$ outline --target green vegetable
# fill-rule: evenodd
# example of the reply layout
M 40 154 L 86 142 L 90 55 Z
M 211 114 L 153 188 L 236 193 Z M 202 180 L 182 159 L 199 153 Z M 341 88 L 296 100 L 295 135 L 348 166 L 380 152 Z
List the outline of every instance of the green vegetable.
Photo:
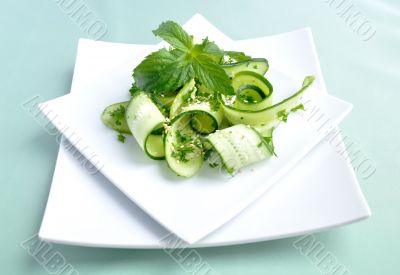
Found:
M 178 176 L 187 177 L 193 176 L 201 167 L 203 163 L 203 147 L 199 135 L 190 126 L 190 122 L 194 114 L 201 112 L 199 111 L 188 111 L 180 114 L 170 121 L 170 125 L 167 130 L 164 138 L 165 156 L 167 163 L 171 170 L 175 172 Z
M 157 30 L 153 30 L 153 34 L 160 37 L 170 44 L 170 45 L 179 50 L 183 51 L 187 51 L 187 50 L 192 48 L 193 46 L 193 37 L 189 36 L 183 29 L 180 25 L 172 21 L 168 21 L 160 24 L 160 25 Z
M 244 52 L 230 51 L 224 51 L 224 58 L 221 63 L 224 64 L 230 64 L 238 62 L 247 61 L 251 60 L 251 57 L 246 55 Z
M 192 79 L 182 87 L 171 106 L 170 111 L 170 118 L 173 118 L 179 114 L 190 111 L 202 111 L 200 112 L 193 112 L 190 124 L 198 133 L 207 134 L 214 132 L 222 122 L 223 117 L 222 108 L 219 108 L 215 103 L 216 99 L 213 94 L 207 94 L 207 91 L 204 91 L 204 87 L 200 86 L 196 86 L 196 82 Z
M 269 65 L 267 60 L 263 58 L 259 58 L 247 59 L 243 58 L 234 63 L 230 63 L 224 64 L 222 66 L 225 71 L 228 75 L 230 78 L 234 77 L 236 73 L 244 71 L 251 71 L 259 74 L 263 76 L 268 70 L 269 69 Z
M 112 111 L 110 111 L 110 116 L 113 117 L 114 120 L 116 125 L 121 125 L 125 117 L 125 107 L 123 105 L 119 105 L 118 108 Z
M 131 133 L 127 124 L 125 120 L 125 115 L 126 107 L 128 104 L 128 102 L 120 102 L 108 106 L 105 108 L 102 114 L 101 119 L 104 124 L 109 127 L 120 133 L 131 134 Z
M 186 163 L 192 158 L 189 155 L 193 154 L 195 149 L 197 148 L 202 149 L 202 144 L 199 138 L 195 135 L 191 135 L 184 133 L 180 130 L 176 130 L 175 134 L 176 138 L 176 142 L 173 145 L 174 148 L 171 154 L 171 156 L 175 158 L 177 160 Z
M 224 114 L 229 121 L 233 124 L 238 124 L 242 123 L 250 125 L 257 127 L 264 125 L 269 125 L 274 126 L 278 122 L 286 117 L 286 112 L 290 112 L 298 103 L 302 95 L 306 90 L 313 82 L 315 78 L 312 76 L 307 76 L 304 80 L 301 88 L 295 93 L 291 96 L 271 106 L 267 106 L 262 109 L 257 108 L 253 110 L 252 108 L 243 108 L 242 105 L 238 108 L 236 107 L 237 105 L 236 101 L 230 103 L 227 97 L 222 97 L 223 106 Z
M 125 136 L 120 133 L 119 133 L 117 137 L 118 141 L 121 141 L 119 142 L 124 143 L 126 138 Z
M 168 91 L 175 91 L 186 83 L 191 79 L 196 78 L 204 85 L 211 90 L 225 94 L 233 94 L 233 90 L 230 84 L 230 79 L 219 64 L 223 56 L 223 51 L 219 49 L 217 45 L 207 39 L 203 39 L 202 44 L 193 44 L 193 37 L 189 36 L 176 22 L 168 21 L 161 24 L 153 33 L 162 38 L 170 44 L 172 48 L 168 50 L 164 48 L 150 54 L 134 69 L 133 76 L 136 86 L 145 91 L 157 93 Z
M 133 84 L 129 91 L 131 95 L 132 96 L 133 96 L 137 93 L 141 91 L 140 90 L 135 84 Z
M 220 156 L 224 166 L 229 173 L 232 174 L 236 172 L 241 168 L 271 156 L 270 148 L 256 130 L 249 126 L 238 124 L 225 129 L 221 130 L 209 135 L 206 139 Z
M 233 102 L 232 106 L 238 109 L 245 110 L 251 110 L 255 111 L 263 109 L 267 107 L 271 106 L 272 100 L 273 87 L 267 79 L 263 76 L 259 74 L 252 71 L 242 71 L 237 73 L 236 73 L 232 80 L 232 85 L 236 93 L 236 100 Z
M 314 81 L 314 76 L 307 76 L 304 80 L 301 88 L 291 96 L 273 105 L 273 86 L 264 75 L 269 69 L 268 61 L 263 58 L 253 58 L 242 52 L 221 50 L 217 45 L 206 38 L 199 44 L 195 44 L 193 38 L 177 24 L 170 20 L 161 24 L 153 33 L 169 43 L 170 49 L 163 48 L 147 56 L 133 71 L 134 83 L 129 91 L 131 95 L 130 101 L 113 104 L 105 108 L 101 118 L 104 124 L 118 132 L 118 140 L 123 143 L 126 138 L 124 134 L 132 134 L 146 155 L 153 159 L 165 159 L 170 169 L 181 177 L 191 177 L 201 169 L 203 163 L 206 159 L 211 167 L 223 166 L 229 173 L 234 174 L 243 167 L 276 155 L 273 139 L 274 129 L 282 122 L 287 122 L 289 114 L 304 109 L 303 105 L 299 102 L 304 92 Z
M 304 105 L 302 104 L 300 104 L 296 106 L 289 110 L 282 110 L 277 113 L 277 115 L 278 119 L 284 122 L 287 122 L 288 116 L 290 113 L 295 112 L 299 110 L 303 110 L 304 112 Z
M 138 143 L 148 156 L 154 159 L 162 159 L 164 156 L 164 152 L 160 148 L 160 144 L 159 139 L 152 134 L 162 128 L 166 120 L 158 108 L 146 93 L 142 92 L 137 92 L 131 99 L 127 107 L 125 118 L 131 132 Z

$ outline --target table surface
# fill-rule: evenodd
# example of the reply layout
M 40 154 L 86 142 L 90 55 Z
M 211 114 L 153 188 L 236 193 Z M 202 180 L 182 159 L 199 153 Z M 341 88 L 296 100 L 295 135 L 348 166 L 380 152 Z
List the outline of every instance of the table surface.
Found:
M 234 40 L 280 33 L 307 26 L 312 28 L 327 87 L 330 93 L 354 104 L 354 109 L 342 126 L 346 141 L 362 153 L 364 162 L 355 167 L 363 190 L 373 214 L 369 220 L 312 235 L 322 248 L 320 255 L 306 254 L 296 247 L 297 238 L 218 248 L 196 249 L 203 261 L 219 274 L 321 274 L 328 258 L 335 258 L 338 274 L 399 274 L 400 190 L 400 159 L 394 156 L 400 149 L 399 115 L 395 114 L 400 98 L 399 84 L 400 74 L 400 6 L 398 1 L 348 0 L 340 7 L 338 0 L 290 1 L 272 1 L 250 0 L 241 2 L 204 0 L 200 1 L 108 1 L 78 0 L 83 10 L 91 11 L 100 29 L 105 22 L 107 31 L 101 40 L 126 43 L 155 43 L 159 40 L 150 33 L 162 20 L 171 19 L 183 23 L 198 11 Z M 45 132 L 20 106 L 23 102 L 37 94 L 47 100 L 66 94 L 70 87 L 78 39 L 82 37 L 94 38 L 95 27 L 89 31 L 79 24 L 75 15 L 66 9 L 75 1 L 67 0 L 12 1 L 3 0 L 0 11 L 1 48 L 0 57 L 1 100 L 0 105 L 1 134 L 0 197 L 1 225 L 0 274 L 47 274 L 52 267 L 50 263 L 41 262 L 20 244 L 38 232 L 47 199 L 58 148 L 56 140 Z M 136 250 L 89 248 L 53 245 L 50 250 L 58 253 L 80 274 L 186 274 L 189 270 L 162 250 Z M 364 23 L 359 29 L 350 25 L 353 18 L 347 16 L 358 12 Z M 370 176 L 363 171 L 368 163 L 377 170 Z M 349 12 L 344 11 L 351 5 Z

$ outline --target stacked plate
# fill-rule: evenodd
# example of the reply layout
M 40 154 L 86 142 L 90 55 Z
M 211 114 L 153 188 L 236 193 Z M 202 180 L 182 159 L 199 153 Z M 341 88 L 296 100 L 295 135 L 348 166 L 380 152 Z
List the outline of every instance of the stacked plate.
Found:
M 162 240 L 170 233 L 181 239 L 183 244 L 194 247 L 227 245 L 260 241 L 292 236 L 349 223 L 369 217 L 370 212 L 352 169 L 343 153 L 344 145 L 336 127 L 352 109 L 350 104 L 327 94 L 310 30 L 302 29 L 278 35 L 239 41 L 233 41 L 197 13 L 184 25 L 185 29 L 197 38 L 208 37 L 224 49 L 242 50 L 253 57 L 266 57 L 271 65 L 266 77 L 270 80 L 280 97 L 285 97 L 297 89 L 305 75 L 316 75 L 316 82 L 303 99 L 307 104 L 306 112 L 292 115 L 287 123 L 279 126 L 274 137 L 278 157 L 248 167 L 234 177 L 229 177 L 207 167 L 191 179 L 181 179 L 171 173 L 164 163 L 147 159 L 133 138 L 128 138 L 124 144 L 117 142 L 115 133 L 104 126 L 100 120 L 100 115 L 106 105 L 130 99 L 128 91 L 132 83 L 131 71 L 145 56 L 164 45 L 140 45 L 111 43 L 80 39 L 71 90 L 70 94 L 41 104 L 40 108 L 64 136 L 60 148 L 48 202 L 39 235 L 44 240 L 61 243 L 90 246 L 138 248 L 159 248 L 167 246 Z

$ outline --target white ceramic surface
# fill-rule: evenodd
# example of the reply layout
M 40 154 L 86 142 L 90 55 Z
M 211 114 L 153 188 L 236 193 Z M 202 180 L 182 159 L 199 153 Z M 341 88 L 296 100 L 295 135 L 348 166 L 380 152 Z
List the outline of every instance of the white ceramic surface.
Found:
M 174 180 L 174 177 L 166 176 L 169 171 L 160 170 L 159 164 L 155 165 L 145 159 L 140 159 L 140 170 L 148 175 L 159 176 L 162 171 L 161 183 L 157 182 L 154 186 L 143 186 L 143 181 L 132 184 L 123 180 L 120 176 L 112 176 L 113 173 L 120 173 L 120 169 L 112 169 L 115 165 L 127 162 L 131 155 L 123 154 L 121 161 L 104 161 L 104 166 L 101 171 L 109 177 L 124 193 L 137 202 L 158 221 L 184 239 L 189 242 L 193 242 L 203 237 L 242 210 L 252 201 L 262 194 L 275 180 L 270 180 L 266 183 L 263 179 L 267 178 L 268 172 L 267 168 L 280 170 L 279 174 L 274 173 L 268 174 L 276 180 L 286 172 L 323 137 L 323 133 L 316 131 L 309 122 L 304 122 L 304 117 L 291 117 L 292 122 L 285 126 L 281 127 L 277 135 L 281 132 L 282 138 L 280 138 L 281 145 L 277 144 L 279 159 L 286 160 L 284 165 L 275 159 L 255 166 L 254 170 L 249 169 L 235 178 L 223 183 L 211 183 L 214 177 L 220 176 L 206 171 L 191 183 L 166 184 L 165 180 Z M 157 236 L 164 234 L 166 231 L 129 201 L 129 207 L 125 197 L 110 186 L 106 187 L 111 195 L 106 199 L 101 194 L 104 190 L 106 179 L 101 175 L 92 176 L 85 171 L 74 158 L 68 159 L 68 151 L 61 147 L 51 193 L 40 235 L 44 239 L 56 241 L 90 245 L 119 246 L 126 247 L 157 247 Z M 116 53 L 114 43 L 95 42 L 84 40 L 80 43 L 72 90 L 73 95 L 86 94 L 82 97 L 76 97 L 68 96 L 52 102 L 51 109 L 60 113 L 60 117 L 65 117 L 68 125 L 73 125 L 74 133 L 78 133 L 84 141 L 76 145 L 82 149 L 86 141 L 91 146 L 84 155 L 88 156 L 92 153 L 97 153 L 102 161 L 107 154 L 118 155 L 114 152 L 130 152 L 126 146 L 134 148 L 135 143 L 132 139 L 128 144 L 119 144 L 115 142 L 115 135 L 96 124 L 88 126 L 88 121 L 83 118 L 79 106 L 82 102 L 93 102 L 90 92 L 96 89 L 92 87 L 94 78 L 98 82 L 98 75 L 117 75 L 116 79 L 125 80 L 126 76 L 121 76 L 120 68 L 130 65 L 130 61 L 126 62 L 126 56 L 130 56 L 134 52 L 141 52 L 149 48 L 136 45 L 115 45 L 121 49 Z M 275 238 L 331 226 L 356 220 L 368 216 L 369 211 L 358 188 L 350 167 L 347 166 L 339 156 L 337 167 L 329 167 L 328 171 L 339 170 L 341 162 L 343 172 L 334 173 L 341 177 L 341 182 L 349 182 L 349 186 L 354 188 L 353 199 L 354 205 L 348 204 L 354 211 L 343 211 L 344 216 L 338 215 L 336 219 L 323 220 L 313 220 L 314 224 L 300 223 L 295 226 L 289 226 L 273 233 L 261 230 L 258 234 L 251 234 L 255 229 L 246 226 L 249 232 L 233 230 L 237 234 L 229 235 L 224 238 L 217 238 L 213 240 L 214 235 L 228 227 L 259 203 L 260 199 L 242 214 L 196 245 L 215 245 L 241 242 L 253 240 Z M 266 42 L 269 46 L 279 44 L 279 40 L 284 41 L 291 38 L 303 44 L 300 50 L 307 60 L 297 61 L 296 49 L 286 49 L 285 54 L 289 53 L 296 57 L 294 67 L 307 69 L 302 74 L 316 74 L 319 80 L 316 84 L 315 94 L 321 93 L 317 103 L 332 120 L 333 124 L 337 124 L 349 110 L 349 105 L 339 100 L 323 95 L 324 86 L 309 31 L 303 30 L 276 37 L 259 39 L 260 45 Z M 75 214 L 73 209 L 62 204 L 68 202 L 68 194 L 77 196 L 76 191 L 81 195 L 87 194 L 81 203 L 74 199 L 76 210 L 82 210 L 82 206 L 96 206 L 88 208 L 89 212 L 98 210 L 100 217 L 116 217 L 119 222 L 99 218 L 109 226 L 96 227 L 98 231 L 85 239 L 84 228 L 90 228 L 95 219 L 92 212 L 90 219 L 80 211 Z M 283 88 L 274 91 L 289 91 L 289 87 L 278 83 L 286 77 L 279 71 L 285 71 L 285 63 L 275 69 L 269 75 L 273 84 L 276 78 L 277 87 Z M 121 87 L 108 97 L 104 93 L 99 93 L 99 97 L 107 97 L 104 103 L 106 106 L 111 100 L 118 101 L 126 94 L 126 89 Z M 292 131 L 299 134 L 300 129 L 307 129 L 306 134 L 299 139 L 302 143 L 285 143 L 284 137 Z M 142 225 L 138 238 L 126 238 L 127 234 L 122 233 L 125 229 L 124 225 L 113 227 L 121 222 L 126 223 L 126 229 L 136 226 Z M 116 214 L 121 204 L 136 210 L 133 216 L 138 218 L 127 217 L 122 213 Z M 58 217 L 66 217 L 75 219 L 74 223 L 68 223 L 72 226 L 77 224 L 81 225 L 75 231 L 70 227 L 65 227 Z M 182 191 L 188 194 L 195 192 L 200 195 L 199 200 L 194 202 L 203 207 L 196 207 L 193 201 L 193 197 L 188 197 L 183 193 L 175 194 Z M 76 122 L 78 116 L 70 120 L 68 113 L 72 110 L 81 117 L 82 125 Z M 74 190 L 73 185 L 77 188 L 92 186 L 98 191 L 83 192 L 84 190 Z M 278 184 L 283 186 L 289 176 L 297 171 L 299 166 L 297 166 Z M 194 33 L 189 27 L 197 24 L 192 23 L 204 20 L 200 16 L 196 16 L 189 25 L 188 29 Z M 98 150 L 99 145 L 111 143 L 109 151 Z M 103 212 L 104 207 L 98 207 L 98 203 L 106 204 L 116 203 L 115 207 L 110 206 Z M 210 202 L 209 193 L 212 200 L 211 207 L 204 209 L 204 198 L 207 197 L 207 207 Z M 279 56 L 269 54 L 268 59 L 279 62 Z M 91 112 L 96 112 L 96 103 L 87 108 Z M 175 205 L 165 204 L 175 198 L 179 202 Z M 242 41 L 236 44 L 240 47 L 246 47 L 246 41 Z M 57 189 L 65 189 L 61 192 L 63 198 L 57 197 Z M 207 183 L 198 183 L 202 177 L 207 177 Z M 104 78 L 101 82 L 106 84 L 109 93 L 110 86 L 107 86 L 108 82 Z M 136 171 L 133 178 L 138 179 L 140 172 Z M 250 185 L 246 180 L 246 175 L 253 181 Z M 227 200 L 220 194 L 231 194 Z M 72 99 L 73 107 L 65 108 Z M 137 148 L 132 153 L 136 155 L 141 153 Z M 155 182 L 144 176 L 150 185 Z M 97 141 L 91 140 L 91 136 L 98 136 Z M 311 157 L 307 156 L 301 163 L 300 166 Z M 260 181 L 252 180 L 259 174 Z M 106 138 L 98 137 L 100 131 Z M 79 87 L 78 83 L 82 82 L 84 87 Z M 316 180 L 322 174 L 313 176 Z M 225 37 L 220 40 L 226 41 L 230 40 Z M 297 76 L 293 68 L 292 76 Z M 254 218 L 259 224 L 261 219 Z M 299 173 L 304 176 L 304 170 Z M 231 182 L 237 180 L 237 185 Z M 175 192 L 170 197 L 169 192 Z M 112 232 L 116 228 L 121 228 L 119 230 Z M 247 42 L 253 44 L 255 40 Z M 108 67 L 101 67 L 106 63 Z M 216 188 L 213 184 L 220 184 Z M 112 230 L 105 229 L 111 226 Z M 116 70 L 109 71 L 111 67 Z M 93 115 L 88 116 L 93 120 Z M 62 168 L 58 168 L 62 162 Z M 259 173 L 261 166 L 263 171 Z M 146 193 L 152 195 L 146 197 Z M 269 192 L 262 197 L 268 196 Z M 211 33 L 218 33 L 216 30 Z M 261 225 L 256 228 L 263 228 Z M 202 27 L 206 23 L 202 22 Z M 325 145 L 320 143 L 320 147 Z M 174 211 L 172 216 L 170 211 Z M 85 226 L 83 221 L 87 221 Z M 114 235 L 114 239 L 109 236 Z M 210 237 L 212 241 L 207 241 Z M 310 135 L 314 136 L 311 140 Z M 129 168 L 125 165 L 124 169 Z M 182 209 L 183 204 L 186 208 Z M 131 83 L 125 83 L 121 86 Z M 95 113 L 95 117 L 99 114 Z M 322 153 L 314 153 L 310 155 Z M 108 169 L 106 173 L 104 169 Z M 126 176 L 130 176 L 121 172 Z

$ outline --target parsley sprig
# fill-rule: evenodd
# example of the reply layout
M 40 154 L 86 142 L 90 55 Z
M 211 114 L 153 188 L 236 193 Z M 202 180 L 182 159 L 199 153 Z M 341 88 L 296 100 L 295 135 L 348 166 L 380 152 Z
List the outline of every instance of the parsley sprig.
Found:
M 180 25 L 172 21 L 166 21 L 159 26 L 153 33 L 169 43 L 171 47 L 169 49 L 163 48 L 149 55 L 134 69 L 133 76 L 136 86 L 145 91 L 159 93 L 175 91 L 194 77 L 209 89 L 223 94 L 230 95 L 234 94 L 230 79 L 221 66 L 222 60 L 226 53 L 217 46 L 214 42 L 210 41 L 206 38 L 199 44 L 194 44 L 193 37 L 188 34 Z M 241 54 L 236 54 L 239 58 L 243 58 Z

